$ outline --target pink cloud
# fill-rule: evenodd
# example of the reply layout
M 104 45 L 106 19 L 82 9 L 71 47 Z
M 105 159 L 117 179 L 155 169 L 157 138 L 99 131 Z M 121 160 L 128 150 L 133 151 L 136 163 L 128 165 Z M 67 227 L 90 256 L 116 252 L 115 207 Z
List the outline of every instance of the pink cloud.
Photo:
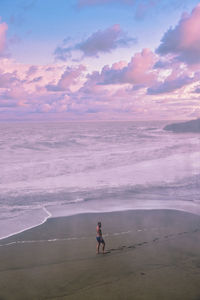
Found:
M 156 72 L 153 68 L 156 59 L 154 54 L 151 50 L 147 49 L 143 49 L 141 53 L 136 53 L 132 58 L 130 62 L 127 64 L 123 62 L 116 63 L 111 67 L 105 66 L 100 74 L 96 73 L 93 73 L 93 77 L 96 78 L 97 84 L 105 85 L 110 84 L 126 84 L 128 83 L 134 85 L 145 85 L 152 84 L 155 80 Z
M 170 28 L 164 35 L 159 46 L 156 51 L 158 54 L 163 55 L 171 54 L 175 56 L 175 58 L 188 64 L 193 64 L 200 63 L 200 3 L 192 10 L 191 14 L 184 14 L 175 28 Z
M 125 67 L 127 66 L 127 62 L 125 61 L 121 61 L 117 62 L 112 65 L 112 69 L 115 70 L 121 70 Z
M 0 107 L 14 107 L 23 106 L 26 101 L 26 99 L 27 93 L 26 93 L 21 85 L 13 85 L 11 84 L 9 88 L 2 93 L 0 95 Z
M 148 84 L 152 83 L 155 79 L 155 75 L 153 71 L 152 72 L 152 68 L 155 62 L 155 56 L 153 52 L 151 50 L 147 49 L 143 49 L 141 53 L 136 53 L 134 57 L 133 57 L 131 61 L 125 69 L 124 76 L 125 83 L 126 82 L 137 84 Z
M 77 83 L 77 81 L 85 70 L 86 70 L 86 67 L 82 65 L 77 66 L 79 67 L 67 67 L 65 71 L 62 75 L 57 84 L 56 85 L 52 84 L 48 84 L 46 87 L 48 91 L 62 91 L 69 90 L 72 84 L 73 85 Z
M 70 85 L 77 84 L 78 78 L 86 67 L 82 66 L 68 68 L 63 72 L 64 67 L 52 65 L 53 66 L 33 66 L 17 63 L 10 59 L 1 59 L 0 64 L 5 71 L 4 72 L 0 70 L 0 103 L 1 111 L 6 108 L 6 111 L 16 109 L 16 114 L 21 111 L 29 113 L 46 112 L 50 111 L 59 112 L 67 109 L 67 103 L 69 100 L 67 93 L 71 91 L 64 85 Z M 59 88 L 63 90 L 62 94 L 59 90 L 49 93 L 46 88 L 46 83 L 55 81 L 59 83 Z
M 155 67 L 155 62 L 159 59 L 153 52 L 148 49 L 144 49 L 132 57 L 129 62 L 123 61 L 116 62 L 111 66 L 104 66 L 101 71 L 95 71 L 91 74 L 87 74 L 84 65 L 70 66 L 66 67 L 62 65 L 34 66 L 17 63 L 10 59 L 1 59 L 1 65 L 4 72 L 0 70 L 0 110 L 2 115 L 4 111 L 20 114 L 43 115 L 60 115 L 73 116 L 73 118 L 110 118 L 127 118 L 134 116 L 134 118 L 153 118 L 157 116 L 157 111 L 159 111 L 159 116 L 171 116 L 172 104 L 176 107 L 182 107 L 180 102 L 184 100 L 185 95 L 184 92 L 179 94 L 173 92 L 178 89 L 186 86 L 199 80 L 199 75 L 187 70 L 178 63 L 167 67 L 168 71 L 165 74 L 165 63 L 160 70 Z M 194 111 L 194 106 L 191 102 L 191 109 L 188 103 L 187 113 Z M 194 84 L 190 87 L 195 98 L 199 96 L 194 94 Z M 187 114 L 180 109 L 180 117 Z M 169 100 L 165 97 L 164 93 L 170 93 Z M 148 88 L 148 95 L 146 95 L 146 88 Z
M 80 65 L 76 68 L 70 68 L 68 67 L 61 77 L 61 78 L 58 83 L 58 85 L 61 89 L 65 90 L 66 89 L 71 85 L 75 84 L 77 81 L 77 80 L 86 69 L 86 67 L 82 65 Z
M 1 55 L 4 51 L 6 46 L 6 32 L 8 28 L 7 24 L 4 22 L 5 23 L 0 23 L 0 53 Z

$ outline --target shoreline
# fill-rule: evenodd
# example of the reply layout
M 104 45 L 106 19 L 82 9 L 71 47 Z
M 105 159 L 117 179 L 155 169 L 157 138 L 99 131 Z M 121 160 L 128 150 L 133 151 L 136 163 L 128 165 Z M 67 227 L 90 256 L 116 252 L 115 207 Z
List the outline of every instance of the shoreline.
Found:
M 4 240 L 4 247 L 0 247 L 0 254 L 1 258 L 0 269 L 2 275 L 0 279 L 0 299 L 13 299 L 14 294 L 16 300 L 37 299 L 62 299 L 72 300 L 81 299 L 85 300 L 122 299 L 132 300 L 177 299 L 185 300 L 192 299 L 199 299 L 200 291 L 199 283 L 200 273 L 199 257 L 200 239 L 200 217 L 191 213 L 172 210 L 134 210 L 105 213 L 86 213 L 65 217 L 49 218 L 45 224 Z M 102 229 L 106 244 L 106 254 L 96 254 L 96 225 L 98 220 L 102 220 Z
M 42 207 L 43 210 L 47 213 L 47 217 L 45 217 L 43 221 L 40 223 L 36 225 L 28 227 L 19 231 L 15 232 L 3 237 L 0 237 L 0 241 L 1 241 L 8 238 L 15 236 L 19 234 L 27 231 L 31 229 L 36 228 L 42 225 L 47 222 L 48 219 L 52 217 L 52 214 L 45 208 L 47 207 Z
M 143 208 L 145 207 L 139 208 L 131 208 L 129 209 L 125 208 L 125 209 L 101 211 L 97 212 L 96 211 L 92 211 L 78 212 L 73 214 L 58 216 L 52 216 L 52 214 L 45 208 L 47 207 L 43 207 L 43 210 L 47 213 L 47 217 L 40 223 L 34 226 L 28 227 L 17 232 L 15 232 L 3 237 L 0 237 L 0 242 L 10 238 L 14 238 L 16 236 L 29 231 L 37 228 L 45 224 L 48 220 L 53 219 L 63 219 L 75 216 L 86 215 L 108 214 L 113 213 L 127 212 L 144 211 L 168 211 L 181 212 L 189 214 L 200 217 L 200 214 L 190 211 L 178 208 L 167 208 L 169 207 L 163 208 Z M 4 245 L 4 244 L 0 245 L 0 247 Z

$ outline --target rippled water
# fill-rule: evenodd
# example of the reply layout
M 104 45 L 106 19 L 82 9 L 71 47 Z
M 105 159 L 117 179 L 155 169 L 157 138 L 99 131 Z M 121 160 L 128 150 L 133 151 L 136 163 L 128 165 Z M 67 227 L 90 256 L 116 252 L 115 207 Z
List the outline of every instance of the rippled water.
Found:
M 67 122 L 65 123 L 46 123 L 0 124 L 0 212 L 0 238 L 37 225 L 43 222 L 50 216 L 57 216 L 74 214 L 82 212 L 92 212 L 144 208 L 168 208 L 184 210 L 200 214 L 200 134 L 175 134 L 161 130 L 166 123 L 159 122 Z

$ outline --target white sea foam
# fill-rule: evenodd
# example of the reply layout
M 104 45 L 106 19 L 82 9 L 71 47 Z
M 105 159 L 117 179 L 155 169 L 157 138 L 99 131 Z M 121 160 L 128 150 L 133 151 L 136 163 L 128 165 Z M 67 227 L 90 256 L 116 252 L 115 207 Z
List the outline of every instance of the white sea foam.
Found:
M 52 216 L 50 212 L 45 208 L 47 207 L 42 206 L 42 210 L 46 213 L 46 216 L 41 220 L 42 221 L 38 223 L 37 221 L 30 226 L 26 226 L 26 223 L 22 224 L 23 225 L 19 226 L 23 228 L 15 231 L 10 231 L 12 230 L 9 226 L 9 229 L 10 233 L 4 236 L 0 236 L 0 240 L 7 238 L 14 235 L 18 234 L 35 227 L 43 224 L 47 221 L 47 219 L 51 217 Z M 33 216 L 33 210 L 31 210 L 31 216 Z M 8 217 L 8 219 L 7 219 L 9 223 L 11 222 Z M 15 226 L 16 228 L 16 223 Z
M 178 134 L 162 131 L 164 124 L 156 122 L 149 123 L 125 122 L 112 122 L 104 123 L 70 123 L 48 124 L 0 124 L 0 146 L 1 150 L 0 163 L 1 172 L 0 181 L 0 238 L 6 237 L 36 226 L 43 223 L 50 217 L 65 216 L 88 212 L 103 212 L 136 209 L 175 209 L 200 214 L 200 136 L 196 134 Z

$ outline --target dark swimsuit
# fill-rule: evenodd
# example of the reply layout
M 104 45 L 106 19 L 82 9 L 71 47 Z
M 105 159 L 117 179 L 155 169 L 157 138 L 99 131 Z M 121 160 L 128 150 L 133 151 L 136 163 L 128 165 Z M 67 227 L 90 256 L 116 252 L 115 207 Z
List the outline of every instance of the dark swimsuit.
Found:
M 99 243 L 105 244 L 104 240 L 103 240 L 102 236 L 98 236 L 97 235 L 96 239 L 99 244 L 101 244 Z M 99 234 L 101 235 L 102 233 L 100 227 L 99 230 Z
M 105 243 L 102 237 L 96 237 L 97 242 L 100 244 L 100 243 L 104 244 Z

